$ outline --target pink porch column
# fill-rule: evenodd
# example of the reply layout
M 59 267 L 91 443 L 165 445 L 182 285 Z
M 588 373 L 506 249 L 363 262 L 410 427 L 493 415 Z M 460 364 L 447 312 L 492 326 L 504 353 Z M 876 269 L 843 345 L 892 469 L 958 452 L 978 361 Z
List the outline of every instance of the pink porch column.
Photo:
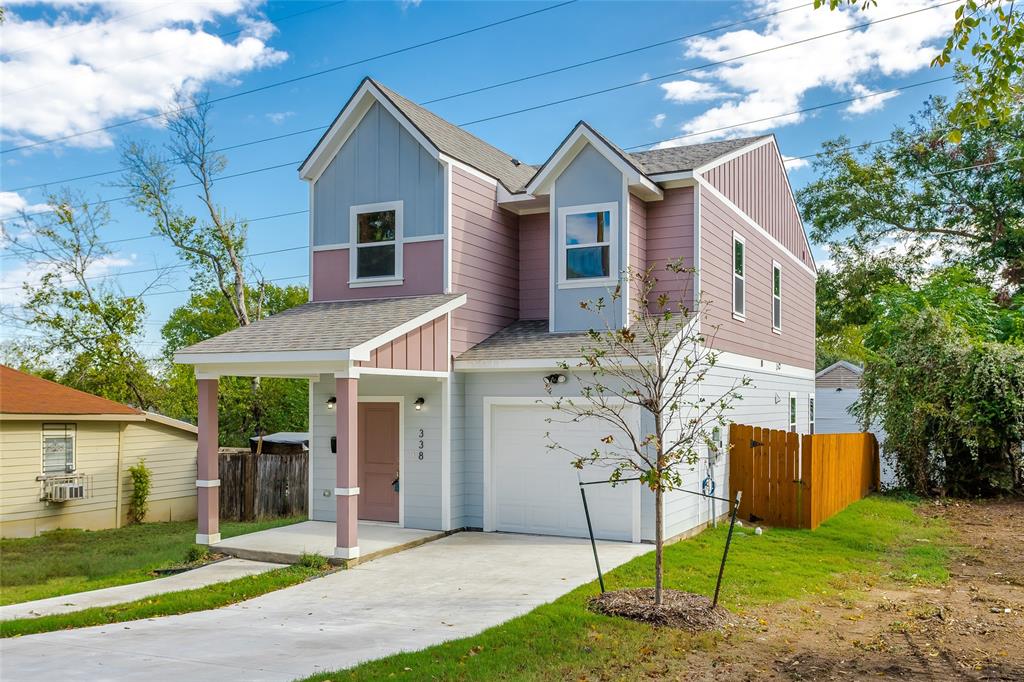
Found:
M 218 461 L 218 379 L 201 379 L 197 380 L 198 398 L 198 419 L 197 496 L 197 514 L 198 528 L 195 543 L 206 545 L 219 542 L 221 538 L 219 531 L 219 470 Z
M 336 427 L 337 439 L 336 486 L 335 490 L 336 506 L 336 544 L 335 557 L 343 559 L 354 559 L 359 557 L 358 536 L 358 445 L 357 441 L 358 429 L 358 379 L 336 375 Z

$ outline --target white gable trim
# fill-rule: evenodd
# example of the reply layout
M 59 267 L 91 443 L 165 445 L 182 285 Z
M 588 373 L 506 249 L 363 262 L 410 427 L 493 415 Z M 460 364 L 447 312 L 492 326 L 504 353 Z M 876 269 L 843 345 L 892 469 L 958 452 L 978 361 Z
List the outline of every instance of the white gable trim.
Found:
M 742 156 L 747 153 L 763 146 L 773 141 L 771 135 L 739 148 L 729 153 L 719 157 L 697 168 L 693 169 L 692 174 L 701 174 L 730 161 Z
M 863 374 L 863 368 L 844 360 L 840 360 L 816 373 L 816 378 L 821 378 L 828 375 L 833 371 L 839 368 L 844 368 L 858 375 L 859 376 Z
M 374 103 L 378 103 L 399 122 L 414 139 L 436 159 L 440 157 L 440 150 L 416 128 L 409 119 L 394 106 L 390 101 L 371 81 L 366 79 L 352 96 L 326 133 L 300 168 L 300 178 L 314 183 L 328 166 Z
M 534 195 L 547 192 L 553 184 L 555 180 L 569 165 L 588 143 L 593 147 L 624 175 L 630 187 L 635 187 L 645 195 L 641 197 L 647 200 L 664 198 L 660 187 L 648 177 L 636 169 L 585 124 L 581 122 L 551 156 L 525 188 L 527 194 Z

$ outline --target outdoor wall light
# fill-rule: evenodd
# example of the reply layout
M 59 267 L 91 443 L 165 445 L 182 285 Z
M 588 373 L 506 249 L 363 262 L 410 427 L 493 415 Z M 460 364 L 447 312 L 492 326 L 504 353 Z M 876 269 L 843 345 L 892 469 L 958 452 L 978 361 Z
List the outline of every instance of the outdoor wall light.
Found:
M 332 396 L 326 401 L 326 405 L 328 410 L 335 410 L 337 402 L 337 397 Z
M 414 403 L 414 409 L 418 411 L 422 409 L 422 408 L 425 403 L 424 397 L 418 397 Z
M 563 374 L 555 373 L 544 377 L 543 381 L 547 385 L 557 384 L 561 384 L 566 383 L 567 377 Z

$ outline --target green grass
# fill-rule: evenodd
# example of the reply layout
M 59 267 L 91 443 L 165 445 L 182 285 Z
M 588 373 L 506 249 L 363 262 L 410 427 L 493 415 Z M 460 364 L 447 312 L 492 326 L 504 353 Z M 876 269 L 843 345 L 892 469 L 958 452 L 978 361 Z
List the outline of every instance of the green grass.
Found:
M 306 681 L 374 680 L 389 677 L 412 679 L 522 680 L 686 677 L 679 662 L 685 652 L 714 648 L 722 635 L 710 633 L 694 634 L 594 614 L 586 608 L 586 599 L 597 592 L 595 581 L 527 614 L 473 636 L 412 653 L 396 655 L 341 672 L 319 674 Z M 912 502 L 872 496 L 853 505 L 813 531 L 768 528 L 762 536 L 754 536 L 752 527 L 737 528 L 725 573 L 721 599 L 726 607 L 738 612 L 786 600 L 830 595 L 847 596 L 882 578 L 938 585 L 948 579 L 947 567 L 952 549 L 950 532 L 943 522 L 926 519 L 914 512 Z M 712 595 L 726 533 L 724 526 L 666 548 L 666 587 Z M 653 553 L 620 566 L 605 577 L 609 590 L 650 585 L 653 581 Z
M 217 608 L 256 597 L 276 590 L 295 585 L 304 581 L 324 574 L 327 570 L 299 564 L 200 588 L 167 593 L 112 606 L 92 608 L 70 613 L 0 622 L 0 638 L 11 637 L 107 624 L 193 612 Z
M 69 529 L 51 531 L 33 538 L 0 540 L 0 605 L 4 605 L 154 579 L 153 570 L 182 563 L 195 540 L 196 527 L 194 521 L 139 524 L 116 529 L 89 531 Z M 221 524 L 221 533 L 224 538 L 293 523 L 302 519 L 290 518 L 253 522 L 225 522 Z

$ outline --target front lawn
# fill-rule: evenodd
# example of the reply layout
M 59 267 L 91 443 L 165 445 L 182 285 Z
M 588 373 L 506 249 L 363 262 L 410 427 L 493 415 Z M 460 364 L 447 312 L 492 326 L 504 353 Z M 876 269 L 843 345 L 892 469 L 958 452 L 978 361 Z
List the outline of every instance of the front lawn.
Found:
M 586 599 L 598 590 L 595 581 L 523 616 L 474 636 L 411 653 L 396 655 L 340 672 L 322 673 L 307 681 L 372 680 L 384 678 L 429 679 L 515 680 L 653 678 L 668 674 L 667 662 L 693 650 L 714 649 L 722 635 L 708 633 L 694 634 L 596 615 L 586 609 Z M 856 503 L 815 530 L 768 529 L 758 537 L 749 526 L 736 530 L 722 588 L 722 603 L 734 612 L 790 599 L 831 594 L 848 594 L 881 578 L 939 585 L 946 580 L 952 534 L 944 523 L 915 514 L 913 503 L 874 496 Z M 666 548 L 666 587 L 712 595 L 727 527 L 723 526 Z M 622 566 L 605 576 L 608 590 L 652 585 L 652 552 Z
M 66 529 L 52 531 L 33 538 L 0 540 L 0 605 L 4 605 L 154 579 L 152 571 L 182 562 L 187 552 L 194 544 L 196 529 L 195 521 L 177 522 L 150 523 L 98 531 Z M 251 522 L 222 522 L 221 533 L 224 538 L 293 523 L 304 519 L 290 518 Z

